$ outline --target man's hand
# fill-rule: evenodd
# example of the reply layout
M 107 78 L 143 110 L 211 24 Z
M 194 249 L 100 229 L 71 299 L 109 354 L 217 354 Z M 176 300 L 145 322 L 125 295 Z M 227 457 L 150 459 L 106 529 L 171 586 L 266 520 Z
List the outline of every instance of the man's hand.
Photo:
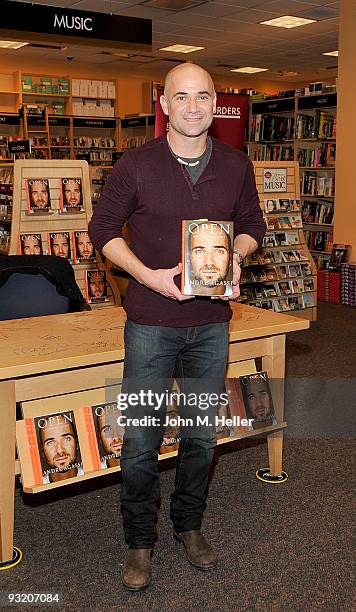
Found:
M 164 269 L 150 270 L 145 273 L 145 277 L 142 282 L 149 288 L 171 299 L 182 301 L 190 299 L 195 296 L 184 296 L 177 287 L 174 282 L 174 277 L 182 272 L 182 265 L 180 262 L 176 267 L 169 269 Z
M 234 254 L 233 255 L 233 288 L 232 295 L 228 296 L 224 296 L 219 299 L 225 300 L 233 300 L 239 297 L 240 295 L 240 288 L 239 283 L 241 275 L 241 267 L 239 263 L 239 259 L 238 255 Z

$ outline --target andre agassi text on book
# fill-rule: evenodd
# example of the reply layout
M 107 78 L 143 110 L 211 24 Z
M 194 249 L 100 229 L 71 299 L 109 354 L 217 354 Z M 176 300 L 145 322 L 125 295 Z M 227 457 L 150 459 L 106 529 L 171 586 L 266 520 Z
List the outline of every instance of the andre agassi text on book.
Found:
M 181 290 L 184 295 L 207 296 L 231 296 L 233 291 L 233 264 L 232 260 L 233 250 L 233 221 L 211 221 L 206 220 L 182 220 L 182 273 Z

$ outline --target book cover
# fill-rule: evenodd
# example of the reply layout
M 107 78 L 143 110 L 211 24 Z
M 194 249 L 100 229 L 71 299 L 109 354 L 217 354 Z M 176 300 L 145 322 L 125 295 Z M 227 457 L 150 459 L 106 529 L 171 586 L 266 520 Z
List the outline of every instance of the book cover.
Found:
M 122 413 L 118 406 L 117 402 L 108 402 L 108 403 L 93 405 L 84 407 L 85 426 L 90 452 L 92 469 L 96 471 L 119 466 L 123 441 L 124 431 L 124 427 L 120 423 L 120 419 Z
M 328 269 L 334 271 L 338 271 L 343 263 L 347 262 L 351 249 L 350 245 L 344 244 L 333 244 L 329 265 Z
M 262 371 L 256 373 L 240 377 L 241 390 L 247 418 L 252 420 L 253 430 L 272 425 L 277 423 L 276 419 L 268 376 L 266 371 Z
M 286 236 L 288 245 L 298 244 L 300 243 L 298 231 L 289 231 L 287 235 Z
M 83 187 L 81 178 L 76 178 L 60 177 L 60 213 L 79 213 L 84 211 L 83 198 Z
M 48 178 L 25 178 L 26 186 L 26 197 L 28 214 L 47 214 L 52 212 L 51 205 L 50 183 Z
M 84 474 L 81 452 L 75 419 L 73 411 L 65 411 L 58 413 L 46 414 L 32 418 L 27 418 L 17 423 L 17 444 L 21 465 L 24 487 L 39 486 L 78 477 Z
M 233 268 L 232 264 L 233 244 L 233 222 L 229 221 L 186 220 L 182 222 L 182 262 L 183 266 L 181 284 L 181 290 L 184 295 L 209 296 L 231 296 L 233 289 Z
M 72 259 L 72 249 L 70 236 L 70 232 L 67 231 L 63 232 L 48 232 L 48 250 L 49 254 L 61 257 L 70 260 Z
M 95 257 L 94 248 L 89 236 L 88 232 L 85 230 L 81 230 L 77 231 L 72 231 L 73 259 L 75 264 L 89 261 L 95 261 Z
M 266 235 L 263 237 L 262 248 L 269 248 L 277 246 L 276 240 L 274 235 Z
M 264 209 L 266 213 L 272 213 L 278 211 L 279 211 L 280 207 L 280 203 L 279 205 L 280 200 L 276 199 L 265 199 L 264 202 Z
M 239 378 L 227 378 L 225 381 L 225 387 L 229 400 L 229 410 L 232 422 L 231 431 L 232 434 L 240 434 L 252 430 L 252 420 L 248 421 Z
M 20 234 L 19 236 L 18 251 L 20 255 L 42 255 L 43 253 L 42 239 L 40 232 L 35 234 Z
M 108 301 L 106 278 L 105 272 L 97 270 L 87 270 L 85 276 L 86 299 L 89 304 L 102 303 Z

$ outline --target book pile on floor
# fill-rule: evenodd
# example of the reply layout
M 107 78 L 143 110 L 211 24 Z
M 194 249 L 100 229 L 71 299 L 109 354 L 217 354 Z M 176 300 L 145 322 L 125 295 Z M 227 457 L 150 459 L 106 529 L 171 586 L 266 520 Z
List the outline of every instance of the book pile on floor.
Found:
M 319 270 L 317 278 L 317 294 L 318 300 L 322 301 L 335 303 L 340 305 L 340 273 L 327 270 Z
M 341 266 L 341 303 L 347 305 L 356 306 L 356 263 L 342 263 Z

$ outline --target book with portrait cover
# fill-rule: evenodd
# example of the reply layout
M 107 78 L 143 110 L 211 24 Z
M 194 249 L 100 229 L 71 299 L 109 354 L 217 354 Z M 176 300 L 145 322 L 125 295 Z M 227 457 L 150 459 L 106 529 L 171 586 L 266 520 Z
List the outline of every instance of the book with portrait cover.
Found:
M 85 274 L 85 281 L 86 299 L 89 304 L 102 303 L 108 301 L 107 288 L 106 278 L 105 271 L 97 270 L 87 270 Z
M 20 234 L 18 240 L 18 251 L 19 255 L 42 255 L 43 253 L 42 239 L 40 233 L 36 233 L 34 234 Z
M 17 445 L 21 466 L 24 487 L 30 487 L 64 481 L 83 475 L 84 471 L 78 434 L 75 418 L 73 411 L 64 411 L 51 414 L 45 414 L 31 418 L 26 418 L 16 423 Z
M 346 244 L 333 244 L 328 269 L 331 271 L 339 271 L 342 263 L 346 263 L 348 260 L 350 254 L 351 246 Z
M 231 435 L 240 434 L 252 430 L 251 420 L 249 424 L 247 416 L 241 388 L 241 383 L 239 378 L 227 378 L 225 381 L 225 387 L 229 400 L 229 411 L 233 423 L 231 427 Z
M 60 177 L 60 213 L 79 213 L 84 211 L 83 200 L 83 187 L 81 178 Z
M 62 232 L 50 232 L 47 234 L 48 248 L 48 254 L 58 256 L 70 260 L 72 259 L 72 249 L 70 231 L 64 231 Z
M 252 426 L 254 430 L 276 424 L 277 422 L 274 409 L 272 395 L 269 382 L 268 375 L 266 371 L 259 372 L 239 377 L 243 401 L 247 419 L 252 419 Z
M 118 406 L 117 402 L 108 402 L 106 403 L 87 406 L 83 407 L 85 430 L 91 459 L 90 464 L 91 470 L 97 471 L 120 466 L 120 460 L 123 441 L 124 429 L 120 424 L 119 418 L 122 414 Z
M 233 291 L 233 221 L 185 220 L 182 223 L 182 268 L 181 290 L 184 295 L 207 296 L 231 296 Z
M 29 178 L 25 179 L 26 187 L 27 214 L 47 214 L 52 213 L 51 205 L 50 182 L 48 178 L 42 178 Z
M 77 231 L 73 231 L 72 234 L 73 258 L 74 264 L 80 263 L 91 262 L 95 261 L 95 256 L 94 247 L 91 241 L 87 230 L 79 230 Z

